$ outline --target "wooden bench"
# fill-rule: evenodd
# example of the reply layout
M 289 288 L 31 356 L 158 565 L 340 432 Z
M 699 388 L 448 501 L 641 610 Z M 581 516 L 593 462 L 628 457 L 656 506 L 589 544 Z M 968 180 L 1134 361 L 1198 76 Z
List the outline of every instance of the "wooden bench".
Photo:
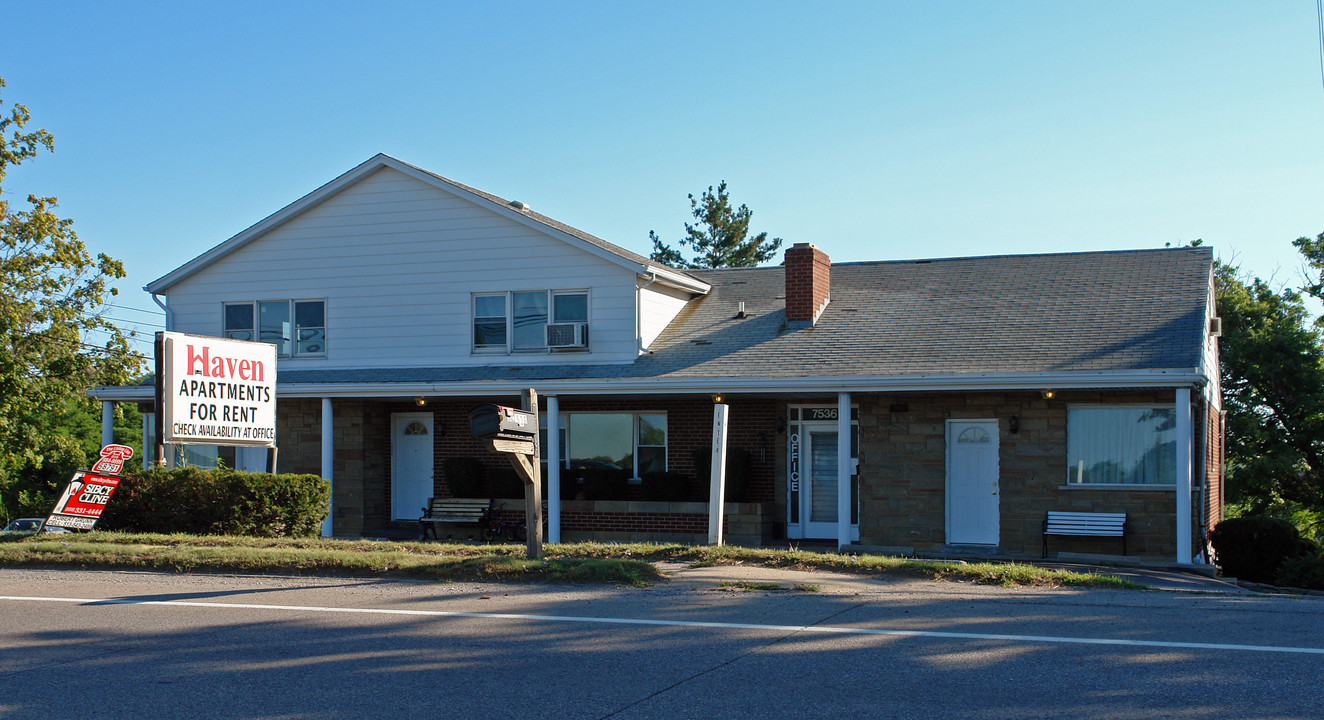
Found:
M 426 541 L 429 530 L 435 539 L 439 539 L 437 523 L 471 524 L 480 523 L 489 507 L 489 500 L 458 498 L 439 498 L 435 497 L 430 499 L 423 515 L 419 520 L 422 530 L 422 539 Z
M 1126 513 L 1065 512 L 1061 511 L 1047 511 L 1044 523 L 1043 538 L 1043 557 L 1048 558 L 1048 535 L 1094 537 L 1121 537 L 1123 554 L 1126 555 L 1126 538 L 1125 533 Z

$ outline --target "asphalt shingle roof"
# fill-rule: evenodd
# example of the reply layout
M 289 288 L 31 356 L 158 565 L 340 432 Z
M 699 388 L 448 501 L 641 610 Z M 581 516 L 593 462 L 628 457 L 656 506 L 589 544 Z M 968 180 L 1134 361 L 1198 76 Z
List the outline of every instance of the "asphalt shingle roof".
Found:
M 813 328 L 787 329 L 784 310 L 784 270 L 780 267 L 695 271 L 690 274 L 714 286 L 710 294 L 692 301 L 652 346 L 653 353 L 627 365 L 488 366 L 484 367 L 281 371 L 280 383 L 421 382 L 575 379 L 874 376 L 983 373 L 1084 372 L 1197 368 L 1202 347 L 1212 250 L 1199 248 L 999 256 L 907 261 L 840 263 L 831 268 L 831 301 Z M 747 317 L 735 317 L 743 300 Z

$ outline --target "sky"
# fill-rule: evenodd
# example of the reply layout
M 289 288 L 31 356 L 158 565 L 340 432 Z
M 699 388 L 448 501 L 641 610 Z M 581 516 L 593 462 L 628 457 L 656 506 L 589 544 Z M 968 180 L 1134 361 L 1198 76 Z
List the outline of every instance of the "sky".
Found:
M 1239 2 L 887 2 L 341 2 L 113 2 L 10 3 L 1 9 L 0 102 L 28 106 L 34 127 L 53 132 L 56 150 L 11 170 L 2 187 L 7 200 L 54 195 L 89 249 L 123 260 L 127 271 L 110 317 L 149 336 L 163 316 L 142 287 L 379 152 L 509 199 L 644 255 L 650 229 L 674 245 L 690 216 L 689 196 L 726 180 L 732 200 L 753 210 L 753 231 L 822 248 L 834 262 L 1159 247 L 1201 239 L 1246 272 L 1291 284 L 1302 272 L 1292 239 L 1324 233 L 1324 89 L 1319 18 L 1310 0 Z

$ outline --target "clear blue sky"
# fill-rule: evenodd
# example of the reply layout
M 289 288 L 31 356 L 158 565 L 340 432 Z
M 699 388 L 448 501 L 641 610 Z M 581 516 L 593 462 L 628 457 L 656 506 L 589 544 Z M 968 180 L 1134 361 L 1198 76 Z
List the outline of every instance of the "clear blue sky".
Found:
M 666 2 L 439 2 L 11 3 L 4 8 L 0 60 L 5 105 L 22 102 L 56 139 L 56 151 L 9 173 L 6 196 L 56 195 L 88 247 L 127 262 L 119 304 L 156 310 L 141 287 L 380 151 L 508 198 L 640 253 L 647 253 L 649 229 L 674 242 L 689 218 L 686 196 L 726 179 L 734 200 L 754 210 L 754 230 L 819 245 L 836 261 L 1153 247 L 1200 238 L 1250 272 L 1291 281 L 1300 271 L 1290 240 L 1324 232 L 1324 94 L 1315 3 L 1306 0 L 1246 2 Z M 116 317 L 151 321 L 150 314 L 123 310 Z

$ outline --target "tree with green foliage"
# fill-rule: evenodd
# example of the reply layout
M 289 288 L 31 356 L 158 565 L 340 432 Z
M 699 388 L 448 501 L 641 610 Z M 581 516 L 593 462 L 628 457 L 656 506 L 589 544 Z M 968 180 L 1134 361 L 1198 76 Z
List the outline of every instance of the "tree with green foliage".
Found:
M 9 169 L 37 155 L 40 150 L 53 151 L 53 136 L 45 130 L 26 130 L 31 115 L 23 105 L 14 105 L 8 113 L 0 112 L 0 516 L 11 517 L 21 513 L 44 513 L 53 502 L 55 491 L 64 484 L 62 475 L 89 461 L 77 426 L 65 427 L 60 421 L 82 413 L 95 417 L 100 416 L 86 390 L 96 384 L 123 384 L 138 372 L 142 358 L 131 351 L 123 333 L 104 316 L 105 302 L 117 292 L 110 283 L 124 276 L 123 264 L 103 254 L 92 256 L 73 230 L 72 221 L 55 215 L 56 198 L 29 194 L 26 209 L 12 210 L 2 184 Z M 104 339 L 93 343 L 91 332 Z
M 1228 470 L 1228 501 L 1244 505 L 1253 513 L 1290 511 L 1294 506 L 1317 514 L 1324 510 L 1324 325 L 1305 304 L 1305 296 L 1320 293 L 1318 284 L 1300 289 L 1275 287 L 1259 278 L 1243 276 L 1236 267 L 1219 262 L 1215 269 L 1216 294 L 1224 331 L 1220 344 L 1224 406 L 1227 414 L 1226 451 Z M 1314 267 L 1324 269 L 1324 235 L 1314 241 L 1303 237 L 1295 243 Z
M 715 190 L 711 185 L 697 200 L 692 193 L 688 197 L 696 224 L 685 223 L 686 236 L 679 241 L 680 247 L 688 247 L 696 254 L 690 259 L 685 259 L 681 251 L 666 245 L 653 230 L 648 235 L 653 245 L 652 260 L 674 267 L 686 269 L 725 268 L 754 266 L 774 258 L 782 242 L 780 238 L 768 239 L 766 231 L 750 238 L 749 229 L 752 212 L 745 204 L 733 209 L 730 201 L 726 182 L 722 181 Z

